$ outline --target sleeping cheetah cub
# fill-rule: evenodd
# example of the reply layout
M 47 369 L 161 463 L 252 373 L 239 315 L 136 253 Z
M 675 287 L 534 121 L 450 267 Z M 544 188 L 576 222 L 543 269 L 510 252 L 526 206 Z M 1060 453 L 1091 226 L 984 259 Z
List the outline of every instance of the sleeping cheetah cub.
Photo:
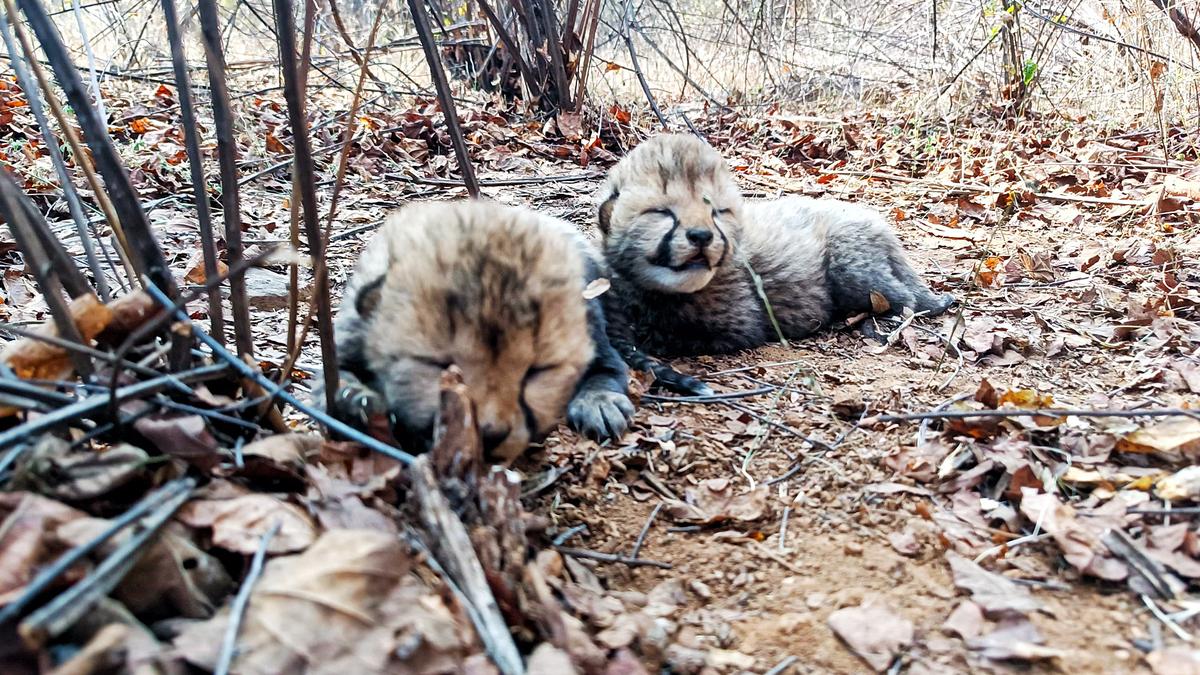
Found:
M 603 262 L 577 230 L 568 223 L 524 209 L 484 201 L 414 204 L 392 214 L 367 246 L 347 287 L 335 324 L 342 381 L 335 415 L 364 427 L 373 415 L 390 414 L 395 435 L 406 447 L 419 451 L 429 444 L 439 401 L 438 379 L 451 363 L 461 369 L 475 409 L 489 460 L 509 462 L 560 422 L 564 412 L 572 428 L 598 440 L 618 436 L 626 429 L 634 408 L 627 396 L 628 370 L 606 336 L 603 308 L 598 299 L 586 300 L 583 291 L 590 281 L 603 276 Z
M 605 256 L 613 271 L 612 290 L 604 297 L 612 341 L 632 368 L 653 371 L 664 386 L 686 393 L 703 393 L 709 389 L 697 380 L 680 374 L 650 357 L 729 352 L 759 346 L 778 336 L 750 270 L 759 275 L 770 309 L 784 337 L 799 340 L 837 319 L 873 310 L 872 294 L 885 299 L 893 315 L 906 308 L 936 316 L 954 304 L 954 296 L 934 294 L 912 269 L 894 233 L 875 210 L 850 203 L 793 196 L 767 201 L 744 201 L 721 155 L 704 141 L 689 135 L 660 135 L 643 142 L 611 170 L 598 194 L 598 218 Z

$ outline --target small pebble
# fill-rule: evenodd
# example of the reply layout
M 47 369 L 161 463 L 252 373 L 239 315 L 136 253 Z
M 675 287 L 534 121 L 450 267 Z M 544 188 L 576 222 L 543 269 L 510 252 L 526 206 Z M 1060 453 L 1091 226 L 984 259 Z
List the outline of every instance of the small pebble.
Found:
M 844 552 L 849 555 L 860 556 L 863 554 L 864 549 L 861 543 L 857 542 L 847 542 L 844 546 Z
M 811 610 L 815 610 L 818 609 L 824 605 L 827 599 L 827 594 L 818 592 L 810 594 L 806 597 L 805 602 L 806 606 Z
M 704 600 L 709 600 L 712 596 L 712 592 L 709 586 L 698 580 L 691 580 L 688 584 L 689 588 L 695 595 Z

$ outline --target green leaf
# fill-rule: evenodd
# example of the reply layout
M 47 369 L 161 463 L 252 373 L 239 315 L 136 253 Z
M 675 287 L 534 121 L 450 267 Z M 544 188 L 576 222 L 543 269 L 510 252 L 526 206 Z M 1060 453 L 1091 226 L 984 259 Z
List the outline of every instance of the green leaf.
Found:
M 1038 66 L 1034 61 L 1030 60 L 1024 64 L 1022 73 L 1023 79 L 1023 83 L 1027 86 L 1033 81 L 1037 74 L 1038 70 Z

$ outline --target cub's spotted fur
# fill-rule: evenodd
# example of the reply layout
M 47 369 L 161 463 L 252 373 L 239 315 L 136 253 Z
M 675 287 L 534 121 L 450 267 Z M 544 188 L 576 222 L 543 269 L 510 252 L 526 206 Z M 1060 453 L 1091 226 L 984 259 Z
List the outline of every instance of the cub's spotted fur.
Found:
M 688 135 L 659 135 L 640 144 L 611 171 L 598 194 L 598 216 L 606 258 L 615 273 L 606 303 L 613 341 L 634 368 L 653 370 L 666 386 L 694 393 L 707 390 L 702 384 L 653 361 L 647 354 L 664 356 L 727 352 L 758 346 L 777 337 L 750 270 L 758 274 L 781 331 L 786 338 L 802 338 L 840 318 L 872 310 L 872 291 L 885 297 L 893 314 L 905 307 L 935 315 L 944 312 L 954 301 L 953 296 L 934 294 L 911 268 L 895 235 L 876 211 L 850 203 L 793 196 L 769 201 L 744 201 L 721 155 L 704 141 Z
M 335 324 L 343 386 L 339 393 L 337 414 L 361 425 L 374 413 L 389 412 L 396 436 L 406 445 L 420 449 L 429 442 L 439 399 L 438 376 L 452 363 L 462 370 L 490 458 L 509 462 L 559 422 L 565 410 L 573 428 L 597 439 L 620 435 L 634 410 L 626 394 L 628 371 L 606 336 L 602 305 L 582 297 L 586 284 L 603 274 L 602 262 L 576 229 L 565 222 L 522 209 L 481 201 L 415 204 L 392 214 L 365 249 L 348 286 Z

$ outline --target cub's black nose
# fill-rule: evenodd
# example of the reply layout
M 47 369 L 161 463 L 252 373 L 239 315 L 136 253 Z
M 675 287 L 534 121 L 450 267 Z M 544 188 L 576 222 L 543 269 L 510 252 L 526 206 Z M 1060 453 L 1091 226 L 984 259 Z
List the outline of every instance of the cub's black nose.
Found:
M 713 234 L 709 229 L 695 228 L 691 228 L 686 231 L 686 238 L 698 247 L 703 248 L 707 246 L 713 239 Z
M 497 448 L 506 440 L 510 433 L 510 428 L 500 428 L 489 426 L 484 426 L 481 430 L 482 441 L 485 453 L 489 453 Z

